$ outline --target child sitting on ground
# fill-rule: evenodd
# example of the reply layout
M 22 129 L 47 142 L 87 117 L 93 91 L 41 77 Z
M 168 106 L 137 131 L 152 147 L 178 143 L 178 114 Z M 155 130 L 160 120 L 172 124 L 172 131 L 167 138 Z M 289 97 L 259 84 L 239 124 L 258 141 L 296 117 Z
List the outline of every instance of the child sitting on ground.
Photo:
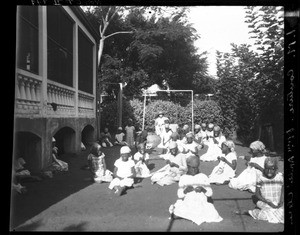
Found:
M 193 136 L 192 132 L 190 132 L 186 134 L 186 143 L 183 145 L 184 149 L 184 153 L 188 155 L 188 156 L 191 155 L 196 155 L 196 156 L 198 155 L 199 145 L 200 144 L 197 144 L 194 140 L 194 134 Z
M 222 152 L 225 156 L 218 157 L 219 163 L 212 171 L 212 172 L 209 176 L 210 183 L 221 184 L 223 184 L 229 182 L 229 180 L 235 176 L 236 169 L 237 163 L 237 158 L 235 150 L 235 144 L 230 140 L 229 140 L 222 143 Z
M 104 153 L 102 153 L 101 148 L 101 147 L 98 143 L 94 143 L 91 148 L 90 153 L 87 158 L 89 168 L 93 175 L 93 181 L 97 183 L 101 183 L 102 181 L 107 182 L 111 182 L 112 180 L 112 172 L 110 171 L 106 168 L 105 157 Z
M 116 134 L 115 135 L 115 141 L 114 143 L 115 145 L 119 145 L 123 146 L 128 144 L 124 141 L 124 138 L 125 134 L 122 130 L 122 127 L 118 127 L 118 130 Z
M 219 214 L 212 203 L 208 202 L 208 197 L 211 197 L 213 193 L 207 176 L 199 171 L 200 159 L 196 156 L 190 156 L 187 160 L 187 174 L 181 176 L 179 182 L 178 186 L 179 186 L 177 193 L 178 199 L 175 204 L 171 205 L 169 209 L 170 214 L 172 219 L 178 218 L 183 218 L 192 221 L 198 225 L 200 225 L 204 222 L 219 222 L 223 220 L 223 219 Z
M 278 162 L 276 158 L 269 157 L 265 159 L 263 174 L 259 175 L 257 179 L 256 189 L 255 196 L 257 201 L 255 209 L 243 212 L 241 213 L 244 214 L 251 215 L 254 219 L 267 221 L 271 223 L 284 223 L 284 179 L 282 173 L 278 172 Z
M 211 137 L 212 142 L 208 146 L 207 152 L 203 154 L 200 158 L 200 160 L 205 161 L 216 161 L 218 156 L 219 156 L 222 154 L 221 145 L 226 140 L 225 136 L 221 133 L 221 130 L 219 126 L 214 126 L 213 131 L 214 135 L 212 139 Z
M 265 145 L 260 141 L 254 141 L 249 146 L 252 157 L 250 156 L 245 156 L 244 158 L 246 161 L 247 168 L 237 177 L 231 179 L 228 185 L 231 188 L 241 190 L 248 190 L 253 193 L 255 192 L 256 187 L 256 183 L 258 175 L 263 173 L 264 167 L 264 163 L 266 158 L 265 154 L 266 150 L 265 149 Z
M 104 131 L 105 132 L 100 133 L 100 143 L 102 147 L 111 147 L 114 145 L 110 142 L 112 142 L 111 140 L 112 138 L 110 133 L 107 126 L 106 128 L 105 126 Z
M 134 180 L 135 174 L 136 176 L 135 168 L 135 164 L 133 160 L 132 160 L 128 158 L 132 158 L 131 155 L 131 149 L 127 146 L 122 146 L 120 150 L 120 158 L 115 161 L 114 166 L 114 170 L 113 175 L 114 179 L 110 182 L 109 189 L 113 190 L 114 188 L 116 194 L 120 196 L 125 192 L 127 188 L 133 186 Z
M 145 150 L 145 145 L 142 143 L 138 145 L 138 152 L 135 153 L 134 156 L 135 165 L 136 177 L 141 178 L 146 178 L 151 176 L 150 172 L 147 166 L 148 166 L 149 157 L 149 153 L 146 153 Z

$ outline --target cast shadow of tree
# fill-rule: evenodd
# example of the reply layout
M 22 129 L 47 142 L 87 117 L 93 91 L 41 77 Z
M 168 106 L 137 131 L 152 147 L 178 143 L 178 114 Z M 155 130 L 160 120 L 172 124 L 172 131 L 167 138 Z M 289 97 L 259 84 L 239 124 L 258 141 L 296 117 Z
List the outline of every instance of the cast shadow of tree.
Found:
M 87 222 L 82 222 L 78 224 L 73 224 L 68 226 L 62 229 L 64 230 L 61 231 L 71 232 L 75 232 L 86 231 L 85 226 L 86 228 Z

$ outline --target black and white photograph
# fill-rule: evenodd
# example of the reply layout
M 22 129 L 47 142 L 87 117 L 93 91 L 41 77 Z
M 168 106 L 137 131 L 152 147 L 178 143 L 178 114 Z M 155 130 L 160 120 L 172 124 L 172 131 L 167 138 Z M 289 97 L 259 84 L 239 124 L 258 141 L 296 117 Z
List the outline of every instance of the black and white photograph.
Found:
M 295 60 L 299 54 L 296 49 L 299 26 L 299 11 L 290 11 L 283 5 L 245 5 L 116 5 L 93 4 L 89 5 L 61 4 L 59 0 L 48 6 L 44 1 L 31 1 L 32 5 L 16 5 L 16 17 L 13 143 L 12 147 L 9 231 L 68 232 L 239 232 L 280 233 L 294 230 L 294 204 L 296 200 L 294 174 L 294 152 L 297 140 L 295 82 L 299 75 Z

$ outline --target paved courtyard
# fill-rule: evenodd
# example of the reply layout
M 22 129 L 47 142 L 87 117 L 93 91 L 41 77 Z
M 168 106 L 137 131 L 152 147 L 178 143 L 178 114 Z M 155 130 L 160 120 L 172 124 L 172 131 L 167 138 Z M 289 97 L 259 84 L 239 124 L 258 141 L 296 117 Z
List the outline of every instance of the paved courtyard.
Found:
M 252 209 L 254 205 L 251 198 L 252 194 L 231 189 L 226 185 L 212 185 L 213 193 L 213 203 L 223 220 L 218 223 L 205 223 L 198 226 L 190 221 L 179 218 L 170 224 L 168 207 L 176 201 L 178 184 L 162 187 L 156 184 L 152 185 L 149 179 L 144 179 L 139 186 L 128 190 L 126 194 L 117 198 L 108 188 L 108 183 L 96 184 L 89 181 L 90 173 L 80 168 L 86 164 L 86 157 L 89 151 L 83 151 L 78 155 L 64 155 L 60 158 L 69 163 L 69 172 L 58 174 L 51 179 L 45 179 L 40 182 L 29 182 L 24 184 L 28 190 L 27 194 L 13 196 L 11 210 L 12 212 L 10 230 L 21 231 L 138 231 L 183 231 L 247 232 L 280 232 L 284 230 L 284 224 L 272 224 L 262 221 L 257 221 L 248 216 L 235 214 L 236 210 Z M 114 162 L 119 156 L 119 147 L 113 147 L 104 149 L 108 169 L 112 171 Z M 150 167 L 151 173 L 164 166 L 164 161 L 158 158 L 156 154 L 151 154 Z M 200 169 L 205 174 L 209 174 L 217 162 L 201 162 Z M 250 148 L 237 145 L 236 149 L 238 157 L 247 154 Z M 246 168 L 244 159 L 238 159 L 237 175 Z M 283 161 L 279 161 L 281 171 L 283 171 Z

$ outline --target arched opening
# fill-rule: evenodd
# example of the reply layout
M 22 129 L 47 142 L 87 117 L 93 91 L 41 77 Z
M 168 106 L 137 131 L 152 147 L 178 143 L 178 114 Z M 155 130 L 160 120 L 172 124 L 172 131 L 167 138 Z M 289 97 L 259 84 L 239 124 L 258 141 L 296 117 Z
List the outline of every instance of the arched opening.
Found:
M 86 125 L 82 131 L 81 136 L 81 141 L 86 147 L 90 146 L 93 141 L 94 141 L 94 130 L 93 126 L 89 125 L 87 125 L 87 127 Z
M 42 149 L 41 148 L 41 142 L 42 142 L 40 137 L 30 132 L 16 132 L 14 144 L 13 158 L 13 162 L 19 158 L 23 158 L 26 162 L 25 167 L 31 172 L 36 172 L 40 170 L 41 156 Z
M 75 136 L 75 132 L 72 128 L 68 127 L 64 127 L 57 131 L 56 134 L 52 137 L 54 137 L 56 141 L 56 145 L 58 148 L 58 153 L 59 155 L 67 153 L 75 152 L 75 142 L 76 144 Z

